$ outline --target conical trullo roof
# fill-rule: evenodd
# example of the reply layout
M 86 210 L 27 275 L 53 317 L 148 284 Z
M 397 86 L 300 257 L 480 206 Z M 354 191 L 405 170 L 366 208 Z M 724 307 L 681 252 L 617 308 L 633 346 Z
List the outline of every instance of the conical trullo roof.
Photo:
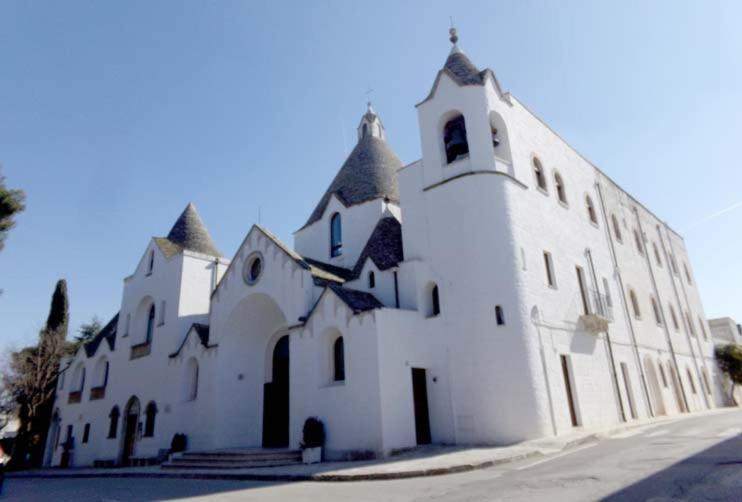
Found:
M 457 46 L 454 46 L 445 63 L 443 69 L 460 85 L 482 85 L 484 81 L 483 74 Z
M 380 198 L 385 198 L 395 202 L 399 202 L 399 191 L 397 179 L 397 170 L 402 167 L 402 163 L 398 157 L 383 138 L 383 129 L 377 116 L 370 107 L 362 119 L 378 125 L 374 128 L 368 129 L 366 134 L 361 133 L 357 144 L 347 158 L 306 223 L 303 228 L 317 221 L 321 218 L 332 195 L 335 194 L 347 207 Z
M 167 239 L 173 243 L 185 249 L 213 256 L 221 256 L 214 243 L 206 227 L 193 204 L 189 203 L 177 220 L 167 236 Z

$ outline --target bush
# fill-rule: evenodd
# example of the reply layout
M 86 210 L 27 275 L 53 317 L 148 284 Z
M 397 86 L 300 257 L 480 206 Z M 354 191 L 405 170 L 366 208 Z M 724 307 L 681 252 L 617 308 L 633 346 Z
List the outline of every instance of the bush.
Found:
M 310 417 L 306 419 L 303 429 L 303 440 L 301 444 L 301 448 L 307 448 L 322 447 L 325 442 L 325 432 L 323 422 L 315 417 Z
M 176 433 L 173 437 L 171 444 L 170 453 L 176 453 L 185 451 L 187 447 L 187 438 L 185 434 L 181 433 Z

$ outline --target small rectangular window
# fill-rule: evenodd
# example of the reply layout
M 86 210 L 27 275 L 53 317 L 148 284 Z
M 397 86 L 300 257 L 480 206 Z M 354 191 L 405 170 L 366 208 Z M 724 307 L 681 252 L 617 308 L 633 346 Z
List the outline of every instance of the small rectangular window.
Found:
M 86 423 L 84 427 L 83 437 L 82 439 L 82 443 L 88 443 L 90 431 L 90 423 Z
M 556 288 L 556 281 L 553 268 L 553 263 L 551 253 L 544 251 L 544 257 L 545 267 L 546 273 L 547 283 L 549 287 Z
M 166 301 L 162 300 L 164 301 L 161 301 L 161 305 L 159 315 L 159 319 L 158 326 L 164 325 L 165 323 L 166 307 Z
M 503 310 L 501 306 L 497 305 L 495 308 L 496 319 L 497 325 L 505 325 L 505 322 Z

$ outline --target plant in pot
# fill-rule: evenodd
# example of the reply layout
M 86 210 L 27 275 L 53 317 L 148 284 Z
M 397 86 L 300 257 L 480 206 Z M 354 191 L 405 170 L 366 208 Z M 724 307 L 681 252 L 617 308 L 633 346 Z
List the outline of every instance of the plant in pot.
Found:
M 322 450 L 325 440 L 325 432 L 323 422 L 316 417 L 310 417 L 306 419 L 303 429 L 303 440 L 301 444 L 302 454 L 302 459 L 304 464 L 320 463 L 322 459 Z

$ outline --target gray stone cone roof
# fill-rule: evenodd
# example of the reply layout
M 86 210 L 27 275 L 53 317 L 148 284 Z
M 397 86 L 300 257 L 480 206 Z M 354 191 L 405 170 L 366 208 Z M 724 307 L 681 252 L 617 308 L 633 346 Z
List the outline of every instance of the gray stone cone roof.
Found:
M 401 225 L 396 218 L 390 216 L 380 219 L 378 222 L 360 255 L 353 270 L 353 277 L 359 276 L 367 259 L 371 259 L 375 264 L 379 270 L 386 270 L 397 265 L 399 262 L 403 261 L 403 249 Z
M 347 206 L 351 206 L 379 198 L 386 198 L 395 202 L 399 202 L 399 191 L 397 179 L 397 170 L 402 167 L 402 162 L 385 141 L 369 134 L 361 138 L 342 166 L 302 229 L 321 219 L 321 218 L 333 193 Z
M 221 254 L 216 248 L 206 227 L 193 204 L 189 203 L 176 222 L 168 234 L 167 239 L 171 242 L 185 249 L 213 256 L 221 256 Z
M 328 288 L 332 290 L 348 307 L 356 313 L 362 312 L 375 309 L 382 308 L 383 304 L 373 295 L 369 293 L 342 287 L 335 284 L 328 284 Z
M 483 85 L 484 81 L 484 73 L 479 70 L 463 52 L 459 51 L 454 51 L 448 56 L 443 69 L 460 85 Z
M 84 349 L 88 358 L 93 357 L 97 351 L 102 341 L 105 340 L 108 344 L 111 351 L 115 350 L 115 344 L 119 314 L 117 313 L 93 338 L 93 339 L 84 345 Z

